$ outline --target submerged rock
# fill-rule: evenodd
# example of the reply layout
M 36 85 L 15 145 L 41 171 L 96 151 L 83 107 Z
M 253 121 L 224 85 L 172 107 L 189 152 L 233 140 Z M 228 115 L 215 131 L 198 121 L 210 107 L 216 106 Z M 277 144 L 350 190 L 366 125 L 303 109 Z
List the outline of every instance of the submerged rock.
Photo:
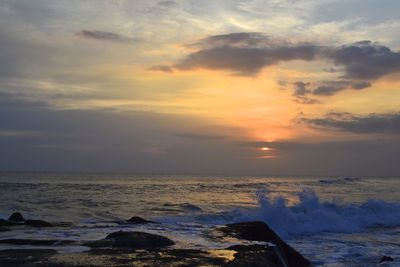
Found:
M 18 223 L 2 219 L 0 219 L 0 227 L 3 226 L 17 226 L 22 224 Z
M 57 251 L 50 249 L 10 249 L 6 250 L 0 250 L 0 266 L 40 266 L 43 262 L 47 261 L 49 257 L 57 254 Z M 46 265 L 49 266 L 57 266 L 55 265 Z M 41 266 L 46 266 L 45 264 Z
M 155 222 L 148 220 L 145 219 L 141 217 L 135 216 L 132 217 L 125 222 L 127 222 L 131 224 L 142 224 L 155 223 Z
M 143 232 L 132 231 L 134 232 L 119 231 L 110 234 L 104 239 L 85 243 L 86 246 L 93 247 L 116 247 L 136 249 L 148 249 L 165 247 L 174 245 L 175 243 L 167 237 Z
M 8 220 L 10 221 L 17 222 L 21 222 L 25 221 L 25 220 L 21 213 L 17 212 L 15 212 L 11 214 Z
M 382 257 L 379 262 L 380 263 L 385 262 L 394 261 L 394 259 L 392 257 L 388 256 L 382 256 Z
M 298 252 L 293 248 L 287 244 L 272 230 L 269 227 L 266 223 L 259 221 L 255 221 L 253 222 L 245 222 L 239 223 L 229 224 L 219 229 L 223 234 L 230 236 L 251 241 L 263 241 L 273 243 L 276 247 L 276 251 L 277 255 L 283 262 L 283 264 L 289 267 L 303 267 L 310 266 L 310 262 L 305 258 Z
M 48 222 L 41 220 L 26 220 L 24 223 L 25 225 L 35 227 L 53 227 L 54 225 Z
M 75 243 L 75 241 L 69 240 L 45 240 L 25 239 L 1 239 L 0 242 L 0 244 L 4 244 L 21 245 L 41 246 L 61 245 L 69 245 L 73 243 Z

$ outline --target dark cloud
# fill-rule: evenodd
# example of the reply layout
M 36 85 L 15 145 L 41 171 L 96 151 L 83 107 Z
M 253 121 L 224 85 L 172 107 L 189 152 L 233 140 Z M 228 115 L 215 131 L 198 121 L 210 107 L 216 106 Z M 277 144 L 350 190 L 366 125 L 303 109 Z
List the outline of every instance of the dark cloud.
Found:
M 309 94 L 310 90 L 307 87 L 311 84 L 309 83 L 304 82 L 300 81 L 298 81 L 293 84 L 294 86 L 294 91 L 293 95 L 296 96 L 303 96 L 307 94 Z
M 333 50 L 326 54 L 327 57 L 332 60 L 335 64 L 344 66 L 345 70 L 345 77 L 351 79 L 370 80 L 374 80 L 388 74 L 400 71 L 400 53 L 392 51 L 389 47 L 376 44 L 368 40 L 355 43 L 351 45 L 346 45 Z
M 330 96 L 335 94 L 340 91 L 344 90 L 349 86 L 349 82 L 347 81 L 325 81 L 318 85 L 317 87 L 310 91 L 311 94 L 319 96 Z
M 323 96 L 330 96 L 347 89 L 361 90 L 371 86 L 373 81 L 385 75 L 400 71 L 400 53 L 393 51 L 389 48 L 369 41 L 362 41 L 340 47 L 324 46 L 313 44 L 294 44 L 284 40 L 279 40 L 257 32 L 241 32 L 209 36 L 187 46 L 196 49 L 173 67 L 180 70 L 188 70 L 202 68 L 214 70 L 225 70 L 237 75 L 253 76 L 258 74 L 264 67 L 275 65 L 281 62 L 295 60 L 311 61 L 318 59 L 324 60 L 329 64 L 333 64 L 342 68 L 338 69 L 329 66 L 327 70 L 338 75 L 337 79 L 317 82 L 313 84 L 303 81 L 295 82 L 294 87 L 294 96 L 298 97 L 296 101 L 304 103 L 316 103 L 316 101 L 305 97 L 306 95 Z
M 353 89 L 359 90 L 367 88 L 371 86 L 371 83 L 365 81 L 361 81 L 359 82 L 355 82 L 351 85 Z
M 227 70 L 232 72 L 235 74 L 249 76 L 256 75 L 262 68 L 276 64 L 281 61 L 287 61 L 300 59 L 309 61 L 315 59 L 317 48 L 313 46 L 304 45 L 289 47 L 266 48 L 250 47 L 237 47 L 226 45 L 228 46 L 220 46 L 208 49 L 200 50 L 189 55 L 179 63 L 175 65 L 175 68 L 182 70 L 186 70 L 202 68 L 217 70 Z
M 331 96 L 341 91 L 348 89 L 361 90 L 367 88 L 372 85 L 369 82 L 361 81 L 336 80 L 335 80 L 328 81 L 323 81 L 311 83 L 311 82 L 298 81 L 293 83 L 293 96 L 295 96 L 297 102 L 307 104 L 314 104 L 315 102 L 311 101 L 307 101 L 311 99 L 306 97 L 307 95 L 320 96 Z
M 139 40 L 137 40 L 137 39 L 121 35 L 116 33 L 104 31 L 90 30 L 83 30 L 77 33 L 77 35 L 78 35 L 85 38 L 98 40 L 115 42 L 124 43 L 132 43 Z
M 400 113 L 387 113 L 379 114 L 373 113 L 366 116 L 360 116 L 349 113 L 331 112 L 322 118 L 301 118 L 299 121 L 306 124 L 317 127 L 329 129 L 334 129 L 353 133 L 376 134 L 380 133 L 387 134 L 400 134 Z
M 151 66 L 151 67 L 147 69 L 153 71 L 159 71 L 168 73 L 172 73 L 173 72 L 173 68 L 169 66 L 165 65 L 154 65 L 156 66 Z
M 208 125 L 192 117 L 162 114 L 151 112 L 121 112 L 100 109 L 92 110 L 69 110 L 55 109 L 43 102 L 29 101 L 19 94 L 0 93 L 0 170 L 22 170 L 87 171 L 113 171 L 178 173 L 231 172 L 241 171 L 243 163 L 241 149 L 237 144 L 225 139 L 223 135 L 199 133 L 203 129 L 211 129 Z M 171 133 L 171 129 L 181 134 L 175 135 Z M 218 142 L 204 142 L 208 140 L 214 140 Z

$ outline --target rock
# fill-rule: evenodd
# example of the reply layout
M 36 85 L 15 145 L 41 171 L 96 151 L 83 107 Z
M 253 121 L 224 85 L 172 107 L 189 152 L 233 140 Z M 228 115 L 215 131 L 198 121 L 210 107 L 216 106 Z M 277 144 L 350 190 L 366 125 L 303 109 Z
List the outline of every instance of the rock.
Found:
M 53 227 L 53 224 L 50 223 L 42 220 L 26 220 L 24 223 L 25 225 L 35 227 Z
M 21 213 L 17 212 L 14 212 L 9 218 L 8 220 L 10 221 L 17 222 L 21 222 L 25 221 L 25 220 Z
M 131 232 L 120 231 L 109 234 L 105 239 L 85 243 L 86 246 L 93 247 L 116 247 L 138 249 L 150 249 L 171 246 L 175 244 L 173 241 L 166 237 L 158 235 L 143 232 L 139 232 L 135 231 Z
M 0 227 L 0 232 L 10 231 L 10 229 L 2 227 Z
M 272 243 L 276 245 L 276 252 L 281 260 L 284 261 L 284 265 L 291 267 L 305 267 L 310 266 L 310 262 L 294 249 L 283 241 L 274 231 L 270 229 L 268 225 L 263 222 L 259 221 L 252 222 L 246 222 L 231 224 L 229 224 L 224 227 L 219 229 L 222 233 L 227 235 L 242 239 L 253 241 L 263 241 Z
M 379 263 L 393 261 L 395 260 L 391 257 L 389 256 L 384 256 L 380 259 Z
M 254 244 L 256 245 L 235 245 L 226 249 L 229 250 L 233 250 L 238 252 L 234 254 L 234 259 L 230 261 L 223 266 L 232 267 L 242 267 L 246 266 L 259 267 L 266 267 L 264 266 L 273 267 L 285 267 L 281 260 L 275 251 L 273 247 L 264 245 L 260 245 Z
M 75 241 L 69 240 L 44 240 L 26 239 L 0 239 L 0 244 L 4 244 L 21 245 L 41 246 L 61 245 L 68 245 L 74 243 L 75 243 Z
M 0 250 L 0 266 L 9 266 L 7 267 L 16 266 L 38 266 L 45 261 L 50 257 L 57 254 L 56 250 L 48 249 L 10 249 L 6 250 Z M 48 265 L 51 266 L 53 265 Z
M 127 221 L 128 223 L 133 224 L 142 224 L 155 223 L 155 222 L 147 220 L 137 216 L 134 216 L 132 217 L 128 220 Z
M 3 226 L 16 226 L 21 225 L 20 223 L 16 223 L 16 222 L 9 221 L 2 219 L 0 219 L 0 227 Z

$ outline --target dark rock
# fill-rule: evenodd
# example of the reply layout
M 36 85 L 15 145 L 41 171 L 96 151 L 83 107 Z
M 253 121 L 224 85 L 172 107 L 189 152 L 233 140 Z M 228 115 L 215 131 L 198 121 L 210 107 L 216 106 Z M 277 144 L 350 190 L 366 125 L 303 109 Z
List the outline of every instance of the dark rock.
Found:
M 41 246 L 61 245 L 68 245 L 74 243 L 75 243 L 75 241 L 69 240 L 44 240 L 24 239 L 2 239 L 1 238 L 0 243 L 4 244 L 21 245 Z
M 9 218 L 8 220 L 10 221 L 19 222 L 23 222 L 25 220 L 21 213 L 18 212 L 14 212 Z
M 0 232 L 10 231 L 10 229 L 2 227 L 0 227 Z
M 136 249 L 148 249 L 164 247 L 171 246 L 175 244 L 173 241 L 166 237 L 158 235 L 142 232 L 135 232 L 137 231 L 130 232 L 120 231 L 109 234 L 105 239 L 85 243 L 86 246 L 93 247 L 118 247 Z
M 9 221 L 2 219 L 0 219 L 0 227 L 3 226 L 16 226 L 21 225 L 20 223 L 16 223 L 16 222 Z
M 34 263 L 41 263 L 45 261 L 50 257 L 57 254 L 56 250 L 48 249 L 10 249 L 6 250 L 0 250 L 0 266 L 5 266 L 9 267 L 16 266 L 39 266 Z
M 53 227 L 53 224 L 50 223 L 42 220 L 26 220 L 24 223 L 25 225 L 35 227 Z
M 380 259 L 379 263 L 393 261 L 395 260 L 391 257 L 389 256 L 384 256 Z
M 128 220 L 127 221 L 128 223 L 133 224 L 142 224 L 155 223 L 155 222 L 147 220 L 137 216 L 134 216 L 132 217 Z
M 235 237 L 240 239 L 244 239 L 252 241 L 263 241 L 272 243 L 276 245 L 276 252 L 286 266 L 291 267 L 303 267 L 310 266 L 310 262 L 294 249 L 283 241 L 274 231 L 270 229 L 268 225 L 263 222 L 259 221 L 253 222 L 246 222 L 231 224 L 229 224 L 224 227 L 219 229 L 223 233 L 227 235 Z
M 236 267 L 245 267 L 249 266 L 254 267 L 284 267 L 286 266 L 279 257 L 275 251 L 274 247 L 264 245 L 260 245 L 254 244 L 256 245 L 235 245 L 226 249 L 237 251 L 234 255 L 234 259 L 230 261 L 223 266 Z

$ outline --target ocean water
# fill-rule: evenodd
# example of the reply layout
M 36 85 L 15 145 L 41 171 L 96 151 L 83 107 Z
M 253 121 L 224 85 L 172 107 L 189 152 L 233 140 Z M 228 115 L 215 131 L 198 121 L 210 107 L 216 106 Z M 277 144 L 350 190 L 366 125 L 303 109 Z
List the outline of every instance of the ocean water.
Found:
M 57 173 L 0 173 L 0 218 L 6 219 L 14 210 L 23 213 L 26 218 L 41 219 L 53 222 L 69 222 L 63 226 L 51 229 L 21 229 L 0 233 L 0 239 L 9 238 L 92 240 L 103 238 L 106 234 L 119 230 L 141 230 L 167 236 L 176 241 L 177 247 L 210 249 L 227 247 L 227 244 L 210 238 L 205 234 L 215 226 L 236 222 L 252 220 L 263 220 L 285 240 L 313 262 L 315 266 L 378 266 L 378 260 L 384 255 L 390 256 L 396 260 L 379 266 L 400 266 L 400 178 L 380 177 L 256 177 L 246 176 L 238 177 L 216 176 L 164 175 Z M 125 225 L 118 223 L 132 216 L 139 216 L 163 223 L 141 226 Z M 57 247 L 60 252 L 85 251 L 87 247 L 73 245 Z M 17 248 L 16 246 L 1 244 L 0 249 Z

